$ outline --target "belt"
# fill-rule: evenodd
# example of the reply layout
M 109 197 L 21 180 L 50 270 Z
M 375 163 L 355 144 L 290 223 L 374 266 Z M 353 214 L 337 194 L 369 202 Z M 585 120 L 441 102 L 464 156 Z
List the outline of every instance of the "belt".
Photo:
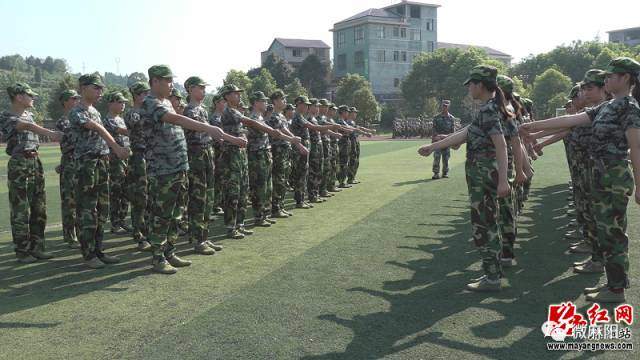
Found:
M 496 157 L 496 153 L 494 152 L 482 152 L 478 153 L 468 154 L 467 159 L 468 160 L 476 160 L 495 159 Z
M 110 156 L 109 154 L 103 154 L 105 155 L 99 154 L 87 154 L 80 157 L 79 160 L 109 160 Z
M 34 158 L 38 157 L 38 151 L 36 150 L 26 150 L 28 151 L 24 151 L 20 154 L 22 154 L 24 158 Z

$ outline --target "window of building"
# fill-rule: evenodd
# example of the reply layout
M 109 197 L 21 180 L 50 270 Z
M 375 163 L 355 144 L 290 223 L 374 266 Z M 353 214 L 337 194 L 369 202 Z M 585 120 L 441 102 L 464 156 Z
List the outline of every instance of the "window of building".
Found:
M 395 37 L 395 38 L 399 37 L 399 31 L 400 31 L 399 27 L 394 27 L 393 30 L 393 37 Z
M 394 51 L 393 54 L 393 60 L 394 62 L 398 62 L 400 59 L 400 52 L 398 51 Z
M 384 62 L 386 61 L 385 56 L 385 50 L 376 50 L 376 61 L 379 62 Z
M 407 62 L 407 53 L 406 51 L 402 51 L 401 54 L 401 62 Z
M 342 48 L 345 44 L 345 35 L 344 31 L 341 31 L 337 33 L 337 42 L 336 47 L 338 48 Z
M 400 83 L 400 79 L 398 78 L 394 78 L 394 86 L 395 88 L 399 87 Z
M 364 27 L 360 26 L 354 29 L 354 38 L 355 44 L 359 44 L 363 42 L 365 37 Z
M 400 37 L 402 38 L 406 38 L 407 36 L 407 29 L 405 28 L 400 28 Z
M 429 31 L 434 31 L 435 25 L 435 20 L 433 19 L 428 19 L 426 23 L 426 30 Z
M 364 66 L 364 53 L 361 51 L 356 51 L 354 54 L 354 66 L 357 68 L 363 68 Z
M 298 48 L 294 48 L 293 50 L 292 48 L 293 57 L 302 57 L 302 49 Z
M 396 7 L 395 10 L 396 13 L 402 16 L 406 16 L 405 7 L 404 5 L 400 5 Z
M 428 52 L 432 52 L 436 50 L 434 48 L 435 46 L 435 45 L 433 41 L 429 41 L 428 44 Z
M 410 17 L 413 18 L 421 18 L 421 10 L 420 6 L 416 5 L 411 5 L 410 8 Z
M 375 30 L 376 38 L 383 39 L 386 37 L 385 28 L 385 26 L 383 25 L 377 25 L 375 28 Z
M 337 68 L 340 70 L 346 70 L 347 65 L 347 61 L 346 54 L 339 54 L 337 57 Z
M 419 29 L 410 29 L 409 32 L 409 37 L 411 41 L 420 41 L 421 39 L 421 30 Z

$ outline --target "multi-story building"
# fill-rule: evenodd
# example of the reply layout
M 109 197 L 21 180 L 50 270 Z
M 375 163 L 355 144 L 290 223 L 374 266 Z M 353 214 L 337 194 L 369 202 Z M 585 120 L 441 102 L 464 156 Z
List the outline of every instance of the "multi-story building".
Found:
M 640 45 L 640 27 L 631 28 L 609 31 L 608 30 L 609 38 L 609 42 L 618 43 L 622 43 L 629 46 L 633 46 Z
M 326 64 L 330 64 L 330 47 L 324 42 L 320 40 L 293 39 L 275 38 L 267 50 L 261 53 L 261 63 L 263 64 L 268 56 L 272 53 L 285 60 L 294 67 L 298 67 L 309 55 L 313 54 L 319 57 L 321 62 Z
M 370 9 L 333 24 L 334 76 L 338 79 L 350 73 L 360 74 L 368 79 L 377 98 L 382 101 L 399 99 L 401 93 L 400 84 L 411 68 L 413 58 L 422 52 L 433 52 L 437 46 L 437 5 L 403 0 L 396 4 L 379 9 Z

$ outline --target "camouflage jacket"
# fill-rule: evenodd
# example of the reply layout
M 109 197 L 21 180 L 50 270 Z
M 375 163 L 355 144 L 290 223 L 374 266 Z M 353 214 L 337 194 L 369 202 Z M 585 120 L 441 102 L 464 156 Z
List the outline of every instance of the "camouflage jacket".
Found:
M 318 125 L 330 125 L 333 124 L 329 122 L 329 118 L 326 116 L 319 116 L 316 118 Z M 328 132 L 324 132 L 326 133 L 321 133 L 321 137 L 323 142 L 330 142 L 330 136 Z
M 189 130 L 185 130 L 185 135 L 187 142 L 188 146 L 205 146 L 211 144 L 213 140 L 209 134 L 207 133 Z M 207 112 L 203 105 L 194 105 L 190 103 L 186 107 L 183 113 L 183 115 L 192 119 L 199 122 L 205 123 L 209 123 L 209 117 Z
M 129 137 L 126 135 L 122 135 L 117 133 L 117 129 L 126 129 L 126 125 L 124 121 L 121 116 L 111 117 L 108 114 L 105 119 L 104 124 L 105 129 L 109 132 L 114 139 L 120 146 L 129 147 L 130 143 Z
M 73 138 L 73 134 L 71 128 L 71 124 L 67 115 L 63 115 L 55 124 L 55 129 L 63 133 L 63 136 L 60 142 L 60 147 L 62 155 L 73 155 L 75 145 L 75 141 Z
M 437 114 L 433 119 L 433 135 L 450 134 L 454 133 L 457 129 L 458 119 L 453 116 L 454 115 L 449 114 L 446 117 L 442 114 Z
M 5 151 L 10 156 L 27 151 L 36 151 L 39 147 L 39 139 L 38 135 L 30 131 L 17 131 L 16 126 L 18 121 L 33 123 L 35 123 L 32 113 L 25 111 L 20 117 L 9 111 L 5 111 L 0 114 L 0 131 L 2 134 L 2 138 L 6 141 L 7 145 Z
M 221 122 L 223 131 L 233 136 L 245 138 L 246 140 L 246 135 L 247 131 L 245 127 L 242 123 L 243 114 L 237 110 L 227 106 L 224 111 L 221 118 Z M 225 143 L 226 146 L 235 146 L 228 143 Z
M 310 133 L 308 129 L 305 125 L 308 123 L 304 116 L 298 113 L 295 113 L 290 126 L 291 131 L 294 135 L 299 137 L 303 140 L 310 140 Z
M 266 124 L 277 130 L 288 129 L 288 125 L 285 117 L 281 114 L 274 112 L 269 119 L 266 120 Z M 270 141 L 273 146 L 290 146 L 289 142 L 282 139 L 278 139 L 270 137 Z
M 478 155 L 495 153 L 495 147 L 491 138 L 492 135 L 503 134 L 503 129 L 501 123 L 502 116 L 493 100 L 491 100 L 481 106 L 478 112 L 474 114 L 471 124 L 469 126 L 467 136 L 467 158 L 473 158 Z
M 626 97 L 614 99 L 603 103 L 596 107 L 587 109 L 586 113 L 592 121 L 592 127 L 591 156 L 595 159 L 628 159 L 629 147 L 625 132 L 630 128 L 640 128 L 640 107 L 635 98 L 626 95 Z
M 104 126 L 100 114 L 93 106 L 87 107 L 82 103 L 72 109 L 69 114 L 69 118 L 71 125 L 72 136 L 75 140 L 74 157 L 76 159 L 86 156 L 94 157 L 109 154 L 110 150 L 106 142 L 97 131 L 91 130 L 84 127 L 84 125 L 92 121 Z
M 126 126 L 129 131 L 129 139 L 133 150 L 146 150 L 146 140 L 151 134 L 151 124 L 145 124 L 143 113 L 143 109 L 139 108 L 131 108 L 125 113 L 124 120 Z
M 148 175 L 153 176 L 167 175 L 189 170 L 186 140 L 182 127 L 162 121 L 162 117 L 168 113 L 175 113 L 170 101 L 166 99 L 161 100 L 153 95 L 149 95 L 144 99 L 143 106 L 143 121 L 151 126 L 151 131 L 147 143 L 147 151 L 146 155 L 148 163 Z
M 309 130 L 309 139 L 311 143 L 317 143 L 321 142 L 321 134 L 319 131 Z M 316 118 L 312 116 L 309 116 L 306 121 L 314 125 L 318 125 L 318 122 Z
M 247 148 L 249 151 L 253 151 L 266 150 L 271 148 L 268 134 L 264 132 L 250 128 L 249 127 L 247 138 L 248 141 Z M 260 123 L 265 124 L 263 117 L 259 113 L 251 112 L 250 118 Z

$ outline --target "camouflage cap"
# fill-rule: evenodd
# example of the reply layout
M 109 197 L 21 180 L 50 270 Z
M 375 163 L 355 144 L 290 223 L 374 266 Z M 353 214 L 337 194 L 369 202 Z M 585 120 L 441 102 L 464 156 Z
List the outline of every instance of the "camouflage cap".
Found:
M 473 80 L 477 81 L 496 82 L 497 72 L 497 68 L 487 65 L 478 65 L 473 68 L 469 73 L 469 77 L 464 83 L 465 86 L 469 84 Z
M 602 70 L 598 69 L 589 69 L 585 74 L 584 78 L 583 78 L 581 86 L 584 86 L 589 84 L 593 84 L 599 87 L 603 87 L 606 75 L 606 72 Z
M 294 102 L 297 106 L 300 102 L 301 103 L 308 105 L 311 105 L 311 103 L 308 98 L 307 96 L 301 95 L 302 96 L 298 96 L 294 101 Z
M 317 106 L 318 104 L 318 99 L 316 98 L 313 98 L 309 99 L 310 104 L 314 106 Z
M 140 82 L 136 82 L 129 87 L 129 91 L 134 95 L 138 95 L 145 92 L 150 90 L 150 88 L 147 82 L 138 81 Z
M 226 95 L 230 93 L 237 92 L 244 92 L 244 90 L 238 87 L 234 84 L 228 84 L 223 86 L 219 93 L 221 95 L 224 97 Z
M 75 90 L 71 89 L 66 89 L 68 90 L 65 90 L 59 95 L 58 100 L 63 103 L 73 98 L 81 98 L 81 97 Z
M 249 109 L 249 105 L 248 107 L 243 101 L 240 101 L 239 104 L 240 107 L 246 110 Z
M 349 107 L 348 107 L 345 105 L 340 105 L 338 108 L 338 112 L 341 113 L 345 112 L 349 112 Z
M 356 107 L 350 107 L 348 111 L 351 113 L 357 113 L 359 112 Z
M 571 105 L 572 107 L 572 100 L 567 101 L 564 105 L 564 107 L 565 109 L 570 107 Z
M 286 111 L 293 110 L 295 109 L 293 105 L 292 104 L 288 104 L 286 105 L 284 110 Z
M 78 80 L 78 82 L 80 86 L 91 85 L 100 86 L 98 87 L 104 88 L 105 86 L 100 75 L 98 73 L 94 73 L 92 74 L 86 74 L 81 76 Z
M 278 89 L 279 90 L 274 91 L 269 97 L 272 101 L 276 99 L 283 99 L 287 96 L 282 90 Z
M 626 57 L 619 57 L 610 61 L 610 62 L 604 71 L 609 74 L 614 73 L 628 73 L 633 74 L 637 76 L 640 72 L 640 63 L 632 58 Z
M 250 99 L 251 103 L 253 103 L 257 101 L 266 101 L 270 99 L 266 97 L 262 91 L 256 91 L 251 94 Z
M 128 102 L 127 98 L 120 92 L 110 92 L 104 96 L 104 100 L 108 103 L 116 103 L 116 102 L 120 103 L 124 102 Z
M 166 65 L 153 65 L 155 66 L 151 66 L 148 70 L 148 73 L 149 79 L 156 78 L 163 78 L 168 79 L 173 78 L 173 75 L 171 69 Z
M 28 84 L 20 82 L 16 82 L 15 84 L 9 86 L 6 90 L 10 97 L 14 97 L 21 94 L 26 94 L 33 97 L 38 95 L 38 94 L 34 92 Z
M 496 78 L 498 86 L 505 92 L 508 93 L 513 93 L 514 88 L 514 84 L 513 80 L 509 77 L 504 75 L 497 75 L 497 78 Z
M 442 100 L 442 105 L 447 106 L 449 106 L 451 103 L 451 101 L 449 100 Z
M 181 100 L 185 98 L 184 97 L 182 93 L 176 88 L 173 88 L 171 92 L 170 96 L 175 97 Z
M 329 108 L 332 110 L 338 110 L 338 107 L 334 104 L 332 103 Z
M 218 94 L 214 94 L 212 98 L 212 103 L 214 104 L 222 100 L 224 100 L 223 96 L 219 93 Z
M 267 113 L 268 112 L 272 112 L 274 111 L 274 107 L 273 104 L 268 104 L 266 108 Z
M 571 99 L 573 99 L 577 97 L 580 91 L 580 87 L 581 83 L 579 83 L 576 85 L 570 90 L 568 98 Z
M 197 76 L 191 76 L 184 82 L 184 86 L 187 90 L 192 86 L 202 86 L 206 87 L 210 84 L 207 83 L 201 78 Z
M 331 106 L 330 105 L 330 102 L 326 99 L 323 98 L 318 101 L 320 106 L 327 107 Z

